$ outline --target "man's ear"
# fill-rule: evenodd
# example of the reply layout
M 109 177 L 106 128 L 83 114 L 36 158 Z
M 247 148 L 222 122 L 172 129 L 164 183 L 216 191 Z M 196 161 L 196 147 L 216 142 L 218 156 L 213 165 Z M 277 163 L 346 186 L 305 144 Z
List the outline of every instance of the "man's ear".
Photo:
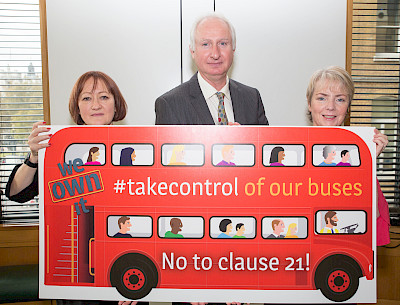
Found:
M 192 50 L 190 46 L 189 47 L 189 48 L 192 58 L 194 58 L 194 52 L 196 52 Z

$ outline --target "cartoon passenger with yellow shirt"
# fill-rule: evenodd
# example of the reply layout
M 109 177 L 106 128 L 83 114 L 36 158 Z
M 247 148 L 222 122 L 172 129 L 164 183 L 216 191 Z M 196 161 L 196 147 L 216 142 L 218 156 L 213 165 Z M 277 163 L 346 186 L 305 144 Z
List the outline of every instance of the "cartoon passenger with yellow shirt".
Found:
M 328 233 L 334 234 L 339 233 L 338 229 L 333 227 L 337 226 L 338 219 L 337 214 L 335 211 L 329 211 L 325 214 L 325 218 L 326 226 L 319 232 L 321 233 L 330 234 Z
M 298 236 L 296 235 L 298 231 L 297 224 L 295 223 L 291 223 L 288 227 L 287 233 L 285 237 L 283 238 L 298 238 Z

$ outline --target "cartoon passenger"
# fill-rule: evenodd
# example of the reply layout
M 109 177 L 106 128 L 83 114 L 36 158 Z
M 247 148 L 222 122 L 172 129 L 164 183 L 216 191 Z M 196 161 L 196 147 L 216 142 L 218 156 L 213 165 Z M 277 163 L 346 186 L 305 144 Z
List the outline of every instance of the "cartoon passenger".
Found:
M 236 226 L 236 234 L 232 237 L 235 238 L 247 238 L 244 236 L 245 228 L 245 227 L 243 223 L 238 223 Z
M 298 238 L 297 234 L 296 236 L 298 230 L 297 225 L 296 223 L 292 223 L 288 226 L 288 230 L 286 235 L 285 238 Z
M 100 165 L 102 164 L 98 161 L 97 160 L 100 154 L 99 149 L 98 147 L 94 147 L 90 148 L 88 156 L 87 161 L 84 165 Z
M 277 146 L 272 149 L 270 159 L 270 166 L 286 166 L 281 162 L 284 160 L 285 154 L 283 147 Z
M 220 238 L 232 238 L 229 234 L 232 230 L 233 229 L 232 222 L 230 219 L 224 219 L 220 222 L 219 227 L 219 228 L 222 233 L 217 237 Z
M 120 161 L 120 165 L 123 166 L 131 166 L 133 165 L 133 161 L 135 161 L 136 155 L 134 149 L 130 147 L 126 147 L 121 150 Z
M 222 156 L 222 160 L 216 165 L 219 166 L 236 166 L 236 164 L 232 162 L 231 162 L 234 158 L 235 154 L 233 145 L 224 145 L 222 148 L 221 152 Z
M 350 154 L 348 150 L 342 150 L 341 153 L 341 158 L 342 158 L 341 162 L 340 162 L 335 166 L 351 166 L 351 163 L 349 162 L 350 156 Z
M 333 162 L 334 158 L 335 160 L 336 152 L 336 147 L 331 145 L 328 145 L 323 148 L 323 153 L 324 161 L 319 164 L 319 166 L 336 166 L 336 163 Z
M 124 216 L 123 216 L 118 219 L 118 225 L 120 229 L 113 237 L 126 238 L 131 238 L 132 236 L 128 233 L 127 233 L 132 225 L 130 221 L 130 217 Z
M 330 233 L 334 234 L 335 233 L 339 233 L 338 229 L 334 228 L 334 226 L 337 226 L 338 219 L 337 217 L 337 213 L 334 211 L 329 211 L 325 214 L 325 218 L 326 226 L 319 232 L 322 233 Z
M 183 226 L 181 220 L 178 218 L 172 218 L 170 221 L 171 231 L 167 231 L 165 234 L 165 237 L 168 238 L 183 238 L 185 237 L 181 234 L 178 234 L 182 229 Z
M 169 162 L 168 165 L 186 165 L 185 161 L 184 163 L 183 161 L 185 153 L 184 149 L 184 145 L 175 145 L 172 151 L 172 154 Z
M 274 219 L 271 224 L 273 231 L 274 232 L 267 237 L 268 238 L 283 238 L 286 236 L 280 234 L 283 232 L 285 227 L 284 222 L 280 219 Z

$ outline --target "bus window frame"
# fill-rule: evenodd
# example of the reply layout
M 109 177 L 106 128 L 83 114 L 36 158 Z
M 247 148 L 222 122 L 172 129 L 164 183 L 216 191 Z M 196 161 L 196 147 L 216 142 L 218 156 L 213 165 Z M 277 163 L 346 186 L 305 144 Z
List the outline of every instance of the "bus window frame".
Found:
M 313 167 L 328 168 L 356 168 L 361 167 L 362 163 L 359 146 L 356 144 L 323 144 L 319 143 L 317 144 L 313 144 L 311 150 L 312 148 L 311 157 L 311 162 Z M 324 166 L 314 165 L 314 146 L 328 146 L 326 145 L 330 145 L 338 147 L 339 146 L 348 146 L 353 145 L 357 147 L 358 155 L 358 156 L 360 163 L 359 165 L 343 166 Z M 338 152 L 338 150 L 335 151 Z
M 149 239 L 153 237 L 153 223 L 154 225 L 153 217 L 149 215 L 132 215 L 128 214 L 124 215 L 120 214 L 109 214 L 111 215 L 107 215 L 106 222 L 106 231 L 107 237 L 118 240 L 126 240 L 124 239 L 130 240 L 133 238 L 145 239 Z M 126 216 L 131 218 L 136 217 L 143 217 L 150 218 L 151 220 L 151 235 L 147 237 L 133 236 L 130 237 L 132 238 L 124 238 L 111 236 L 109 235 L 108 224 L 108 218 L 113 216 L 117 216 L 119 217 Z
M 281 215 L 279 216 L 263 216 L 261 220 L 261 237 L 266 240 L 273 240 L 271 241 L 278 240 L 305 240 L 309 238 L 309 220 L 307 216 L 293 216 Z M 285 218 L 304 218 L 306 221 L 307 228 L 306 231 L 307 233 L 306 237 L 305 237 L 299 238 L 301 237 L 295 238 L 275 238 L 277 239 L 265 237 L 263 235 L 263 222 L 264 218 L 272 218 L 276 219 Z
M 196 216 L 190 215 L 192 216 L 178 215 L 179 216 L 173 215 L 174 216 L 168 215 L 161 215 L 157 217 L 157 237 L 163 240 L 197 240 L 204 239 L 205 235 L 205 220 L 203 216 Z M 164 237 L 160 236 L 160 228 L 159 224 L 160 218 L 201 218 L 203 222 L 203 225 L 202 236 L 198 238 L 192 237 L 185 237 L 185 236 L 182 238 L 174 238 Z
M 267 168 L 287 168 L 300 167 L 304 167 L 306 164 L 306 146 L 303 144 L 295 144 L 291 143 L 287 144 L 281 144 L 283 143 L 278 144 L 268 143 L 264 143 L 262 146 L 261 151 L 261 155 L 262 165 Z M 265 165 L 264 162 L 264 146 L 302 146 L 304 150 L 304 151 L 303 165 L 291 165 L 279 166 L 275 166 Z
M 256 164 L 256 148 L 255 144 L 249 143 L 213 143 L 211 149 L 211 165 L 214 167 L 220 168 L 233 167 L 254 167 Z M 214 146 L 217 146 L 215 145 L 219 145 L 226 146 L 224 145 L 241 146 L 247 145 L 253 147 L 253 159 L 254 161 L 252 165 L 244 165 L 226 166 L 220 166 L 214 165 Z
M 107 163 L 107 146 L 106 144 L 97 142 L 98 143 L 84 142 L 76 142 L 69 144 L 64 151 L 63 158 L 63 162 L 66 163 L 67 163 L 66 158 L 66 153 L 68 150 L 70 146 L 82 144 L 87 145 L 87 144 L 91 144 L 95 145 L 95 144 L 99 145 L 99 144 L 104 146 L 104 164 L 96 165 L 85 165 L 86 162 L 85 161 L 81 159 L 83 163 L 83 166 L 90 166 L 88 167 L 95 166 L 105 166 Z M 69 160 L 72 161 L 74 160 Z
M 353 209 L 339 210 L 335 209 L 331 210 L 327 209 L 318 209 L 314 214 L 314 231 L 316 235 L 328 236 L 329 235 L 357 235 L 357 236 L 366 234 L 368 231 L 368 213 L 364 210 L 357 210 Z M 365 231 L 362 233 L 333 233 L 335 234 L 329 233 L 321 233 L 316 230 L 317 226 L 317 214 L 322 211 L 326 211 L 326 212 L 330 211 L 334 211 L 337 213 L 338 211 L 343 212 L 349 211 L 349 212 L 353 211 L 354 212 L 364 212 L 364 213 L 365 219 L 364 217 L 365 223 Z
M 202 143 L 163 143 L 161 146 L 160 158 L 160 162 L 162 166 L 167 167 L 203 167 L 205 164 L 205 145 Z M 166 145 L 185 145 L 183 146 L 197 145 L 202 146 L 203 160 L 201 161 L 203 161 L 201 165 L 173 165 L 163 164 L 163 159 L 162 161 L 163 155 L 163 147 Z
M 135 166 L 139 167 L 143 166 L 146 167 L 154 166 L 155 162 L 155 149 L 154 144 L 150 143 L 113 143 L 111 146 L 111 163 L 113 166 L 120 167 L 126 167 Z M 126 145 L 130 146 L 137 145 L 150 145 L 152 148 L 153 157 L 153 161 L 152 164 L 143 165 L 143 164 L 122 165 L 117 165 L 113 163 L 113 149 L 114 145 Z
M 257 218 L 254 216 L 224 216 L 214 215 L 209 218 L 209 238 L 213 240 L 229 240 L 227 241 L 234 240 L 252 240 L 257 238 Z M 245 239 L 241 238 L 222 238 L 212 237 L 211 234 L 211 219 L 213 218 L 225 218 L 229 219 L 236 218 L 253 218 L 254 220 L 254 237 L 250 238 L 248 238 L 246 237 Z

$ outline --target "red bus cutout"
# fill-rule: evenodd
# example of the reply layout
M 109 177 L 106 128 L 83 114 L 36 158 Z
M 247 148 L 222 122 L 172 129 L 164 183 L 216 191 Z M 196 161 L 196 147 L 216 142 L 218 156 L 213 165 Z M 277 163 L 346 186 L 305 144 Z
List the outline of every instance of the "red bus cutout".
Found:
M 224 301 L 294 303 L 303 300 L 318 302 L 374 302 L 376 298 L 374 271 L 375 227 L 375 158 L 372 128 L 253 127 L 175 126 L 129 127 L 122 126 L 76 127 L 61 128 L 52 126 L 51 148 L 41 151 L 40 176 L 41 279 L 40 296 L 46 298 L 99 299 L 109 300 L 188 301 L 220 302 Z M 93 146 L 100 149 L 91 162 L 88 157 Z M 339 156 L 346 149 L 351 158 Z M 337 165 L 343 160 L 351 165 Z

